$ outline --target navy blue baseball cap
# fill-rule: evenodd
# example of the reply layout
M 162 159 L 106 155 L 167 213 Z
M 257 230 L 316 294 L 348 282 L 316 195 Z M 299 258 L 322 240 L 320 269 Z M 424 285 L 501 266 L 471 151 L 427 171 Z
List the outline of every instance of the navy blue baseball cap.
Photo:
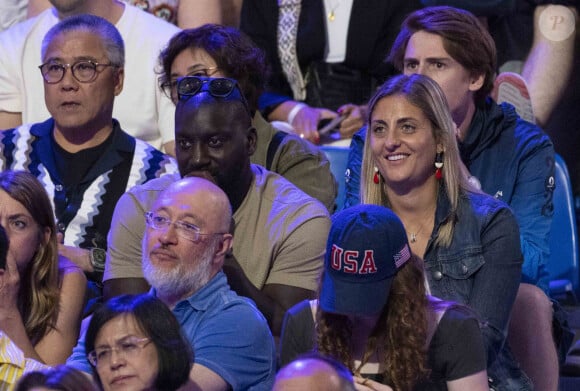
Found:
M 375 205 L 359 205 L 339 212 L 332 216 L 332 223 L 326 247 L 324 275 L 320 291 L 319 304 L 324 311 L 333 313 L 359 315 L 375 315 L 380 313 L 387 302 L 392 281 L 397 271 L 412 257 L 403 223 L 390 209 Z

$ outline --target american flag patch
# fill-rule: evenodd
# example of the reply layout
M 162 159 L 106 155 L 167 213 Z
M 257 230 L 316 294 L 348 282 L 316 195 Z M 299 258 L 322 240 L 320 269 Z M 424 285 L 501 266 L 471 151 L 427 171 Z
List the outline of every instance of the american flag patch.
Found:
M 411 256 L 410 251 L 408 244 L 405 244 L 403 248 L 396 254 L 394 256 L 395 266 L 396 264 L 397 269 L 401 267 L 405 262 L 409 260 Z

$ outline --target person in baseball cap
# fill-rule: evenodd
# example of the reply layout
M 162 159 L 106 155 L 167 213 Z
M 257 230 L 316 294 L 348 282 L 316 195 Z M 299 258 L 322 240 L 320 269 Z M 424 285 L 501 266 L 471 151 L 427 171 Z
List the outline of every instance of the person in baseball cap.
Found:
M 388 299 L 391 285 L 397 271 L 412 257 L 404 227 L 399 218 L 389 209 L 375 205 L 360 205 L 342 211 L 334 215 L 326 249 L 324 274 L 319 301 L 322 310 L 333 313 L 359 315 L 373 315 L 380 314 Z
M 451 390 L 455 389 L 488 390 L 486 366 L 486 355 L 479 323 L 473 312 L 464 307 L 429 296 L 426 291 L 423 261 L 411 252 L 404 227 L 399 218 L 388 208 L 369 204 L 355 206 L 334 214 L 326 248 L 325 262 L 318 300 L 302 302 L 289 309 L 284 319 L 280 344 L 280 364 L 284 365 L 301 354 L 313 350 L 338 360 L 353 372 L 357 390 Z

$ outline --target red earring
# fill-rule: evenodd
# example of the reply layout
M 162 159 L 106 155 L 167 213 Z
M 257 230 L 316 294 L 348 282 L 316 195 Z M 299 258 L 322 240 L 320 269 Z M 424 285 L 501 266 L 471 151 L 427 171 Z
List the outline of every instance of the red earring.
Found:
M 442 170 L 443 164 L 443 152 L 438 152 L 436 153 L 435 162 L 436 171 L 435 173 L 436 179 L 440 180 L 443 176 Z
M 374 172 L 373 181 L 375 184 L 379 184 L 380 182 L 380 176 L 379 171 L 377 167 L 374 167 Z

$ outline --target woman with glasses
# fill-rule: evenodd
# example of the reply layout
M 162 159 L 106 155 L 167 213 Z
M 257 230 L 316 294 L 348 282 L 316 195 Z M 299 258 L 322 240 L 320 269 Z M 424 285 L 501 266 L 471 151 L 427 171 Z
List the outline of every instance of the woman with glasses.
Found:
M 252 126 L 256 129 L 257 137 L 256 149 L 251 158 L 251 162 L 283 176 L 304 192 L 322 202 L 328 210 L 333 211 L 337 188 L 336 182 L 330 170 L 330 165 L 324 153 L 311 143 L 306 140 L 277 129 L 264 119 L 258 109 L 258 99 L 265 87 L 267 69 L 264 53 L 246 36 L 237 29 L 213 24 L 208 24 L 197 28 L 184 30 L 172 37 L 164 51 L 160 55 L 161 74 L 159 80 L 161 88 L 174 103 L 178 102 L 177 81 L 180 77 L 192 76 L 235 79 L 246 101 L 252 117 Z
M 78 337 L 86 287 L 86 278 L 80 269 L 67 259 L 58 255 L 57 233 L 52 206 L 44 187 L 31 173 L 19 171 L 5 171 L 0 173 L 0 223 L 5 230 L 9 242 L 5 267 L 0 269 L 0 328 L 23 353 L 25 357 L 50 365 L 62 364 L 71 353 Z
M 95 371 L 95 377 L 105 391 L 122 389 L 127 390 L 176 390 L 187 382 L 194 358 L 190 346 L 182 336 L 180 326 L 169 308 L 153 295 L 144 294 L 142 295 L 123 295 L 111 299 L 94 313 L 86 334 L 85 345 L 89 361 Z

